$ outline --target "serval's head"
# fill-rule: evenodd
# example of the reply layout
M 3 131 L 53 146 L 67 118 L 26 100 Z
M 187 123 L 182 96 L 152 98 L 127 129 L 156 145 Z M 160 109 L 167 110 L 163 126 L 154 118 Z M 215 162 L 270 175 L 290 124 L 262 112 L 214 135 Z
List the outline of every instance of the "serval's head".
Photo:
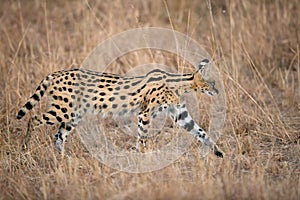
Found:
M 219 90 L 215 88 L 215 81 L 213 80 L 205 80 L 203 77 L 204 71 L 207 66 L 208 66 L 209 60 L 207 59 L 205 59 L 200 62 L 200 63 L 197 70 L 194 74 L 194 78 L 193 89 L 196 90 L 200 90 L 201 92 L 206 94 L 210 96 L 213 96 L 219 93 L 218 91 Z

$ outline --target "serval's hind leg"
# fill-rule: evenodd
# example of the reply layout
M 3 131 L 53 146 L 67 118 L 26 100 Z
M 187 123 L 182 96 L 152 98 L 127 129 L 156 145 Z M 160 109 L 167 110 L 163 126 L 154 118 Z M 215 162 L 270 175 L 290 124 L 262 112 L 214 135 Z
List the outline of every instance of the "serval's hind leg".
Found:
M 150 123 L 150 119 L 149 112 L 147 111 L 143 111 L 139 113 L 138 120 L 138 136 L 136 144 L 136 150 L 137 152 L 141 151 L 146 147 L 146 143 L 148 130 Z M 142 148 L 142 149 L 140 148 L 141 146 Z
M 31 134 L 32 132 L 35 128 L 35 127 L 39 126 L 40 123 L 42 123 L 38 117 L 36 116 L 34 116 L 30 118 L 27 125 L 27 129 L 25 137 L 23 140 L 22 145 L 22 149 L 24 152 L 27 148 L 28 150 L 29 142 L 30 141 L 32 136 Z
M 53 125 L 57 122 L 53 116 L 47 112 L 42 115 L 42 117 L 37 116 L 35 115 L 30 118 L 28 122 L 26 134 L 25 138 L 23 140 L 22 145 L 22 149 L 23 151 L 27 149 L 28 149 L 30 140 L 31 140 L 32 134 L 32 133 L 35 129 L 36 128 L 45 124 L 49 125 Z

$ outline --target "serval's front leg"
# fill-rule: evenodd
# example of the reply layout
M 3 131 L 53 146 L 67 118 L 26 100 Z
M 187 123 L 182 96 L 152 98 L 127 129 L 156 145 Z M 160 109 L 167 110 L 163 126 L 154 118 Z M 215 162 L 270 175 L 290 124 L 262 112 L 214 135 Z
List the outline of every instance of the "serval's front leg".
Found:
M 193 120 L 188 111 L 185 104 L 178 104 L 180 105 L 172 106 L 170 108 L 170 112 L 169 112 L 172 119 L 181 127 L 188 131 L 195 136 L 200 141 L 204 144 L 210 147 L 211 150 L 213 150 L 214 154 L 218 156 L 219 157 L 223 157 L 224 154 L 219 148 L 216 144 L 198 124 Z

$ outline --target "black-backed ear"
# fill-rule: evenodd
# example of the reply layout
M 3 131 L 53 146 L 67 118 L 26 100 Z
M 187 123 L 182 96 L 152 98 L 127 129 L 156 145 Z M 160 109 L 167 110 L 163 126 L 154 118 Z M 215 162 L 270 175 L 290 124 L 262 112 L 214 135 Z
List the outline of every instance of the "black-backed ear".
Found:
M 198 68 L 201 74 L 203 74 L 203 72 L 206 66 L 209 62 L 209 60 L 207 59 L 203 59 L 198 66 Z

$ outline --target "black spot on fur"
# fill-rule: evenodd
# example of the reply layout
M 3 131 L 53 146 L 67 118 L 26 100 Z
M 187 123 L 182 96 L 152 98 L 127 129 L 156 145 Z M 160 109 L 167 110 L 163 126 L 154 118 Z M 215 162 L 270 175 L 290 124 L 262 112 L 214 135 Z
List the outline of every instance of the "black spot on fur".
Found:
M 156 77 L 158 78 L 152 77 L 148 79 L 147 83 L 151 82 L 158 81 L 162 80 L 162 77 Z
M 128 95 L 135 96 L 137 94 L 135 93 L 128 93 Z
M 68 125 L 66 128 L 67 131 L 71 131 L 72 130 L 72 126 Z
M 178 115 L 178 120 L 184 120 L 188 115 L 187 111 L 185 111 L 181 113 Z
M 62 118 L 58 116 L 56 116 L 56 118 L 58 122 L 62 122 Z
M 162 84 L 161 86 L 156 89 L 159 90 L 160 90 L 165 87 L 165 84 Z M 163 91 L 164 91 L 164 90 L 163 89 Z
M 48 111 L 47 113 L 53 116 L 56 116 L 57 113 L 56 112 L 51 110 L 52 111 Z
M 127 89 L 131 87 L 128 85 L 126 85 L 122 88 Z
M 40 90 L 40 96 L 42 97 L 44 95 L 44 91 L 42 90 Z
M 47 85 L 44 83 L 43 82 L 42 86 L 44 89 L 45 91 L 47 89 Z
M 21 119 L 26 113 L 21 109 L 18 113 L 17 115 L 17 119 Z
M 60 109 L 60 106 L 56 104 L 52 104 L 52 107 L 53 105 L 56 109 Z
M 35 95 L 32 95 L 32 98 L 37 101 L 41 100 L 40 99 L 38 95 L 37 94 L 33 94 Z
M 140 83 L 142 81 L 140 80 L 135 82 L 134 82 L 130 85 L 133 86 L 134 86 Z
M 43 116 L 42 116 L 44 120 L 48 121 L 49 120 L 49 116 L 48 118 L 44 113 Z
M 29 102 L 28 101 L 25 105 L 25 107 L 29 110 L 31 110 L 33 107 L 33 105 Z
M 157 90 L 155 89 L 157 88 L 154 88 L 150 91 L 150 95 Z
M 216 152 L 214 152 L 216 156 L 223 158 L 223 153 L 217 150 L 214 151 Z
M 142 124 L 145 125 L 149 124 L 150 123 L 149 120 L 145 121 L 142 120 Z
M 185 124 L 184 127 L 184 129 L 188 130 L 186 131 L 191 131 L 194 127 L 194 122 L 192 119 L 190 122 Z

